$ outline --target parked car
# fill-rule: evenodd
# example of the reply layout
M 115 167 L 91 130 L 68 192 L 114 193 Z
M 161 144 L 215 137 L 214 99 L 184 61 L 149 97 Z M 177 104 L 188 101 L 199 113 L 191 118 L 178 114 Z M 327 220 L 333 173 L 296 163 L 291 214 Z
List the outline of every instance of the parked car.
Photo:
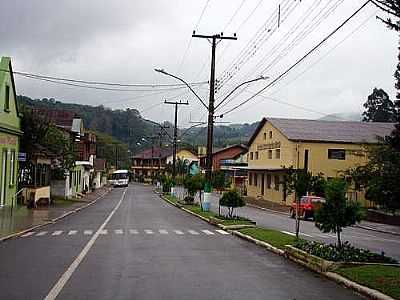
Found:
M 321 204 L 325 202 L 325 199 L 320 197 L 314 196 L 304 196 L 300 198 L 299 215 L 305 220 L 310 219 L 308 218 L 313 218 L 314 214 L 314 212 L 320 208 Z M 295 218 L 296 214 L 296 201 L 294 201 L 291 205 L 289 213 L 291 218 Z

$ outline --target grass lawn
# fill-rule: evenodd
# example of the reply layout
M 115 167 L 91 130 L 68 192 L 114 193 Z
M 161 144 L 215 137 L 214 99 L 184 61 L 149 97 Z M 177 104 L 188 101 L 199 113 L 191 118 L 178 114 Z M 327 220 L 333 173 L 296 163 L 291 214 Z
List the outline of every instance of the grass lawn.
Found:
M 221 224 L 226 225 L 224 226 L 235 225 L 252 225 L 254 224 L 250 221 L 246 220 L 241 220 L 233 219 L 231 220 L 221 220 Z
M 390 266 L 368 265 L 363 266 L 345 267 L 335 270 L 335 272 L 349 279 L 358 283 L 380 291 L 396 299 L 400 299 L 400 267 Z
M 170 201 L 176 203 L 177 203 L 178 199 L 175 197 L 169 194 L 164 194 L 164 197 Z
M 283 249 L 285 245 L 289 245 L 293 244 L 296 239 L 294 236 L 283 233 L 279 231 L 273 230 L 257 227 L 253 228 L 250 228 L 240 229 L 239 232 L 250 236 L 256 239 L 263 241 L 272 245 L 280 249 Z
M 185 208 L 204 217 L 209 219 L 209 218 L 218 216 L 216 214 L 210 211 L 206 212 L 201 210 L 200 206 L 194 205 L 184 205 L 184 209 Z

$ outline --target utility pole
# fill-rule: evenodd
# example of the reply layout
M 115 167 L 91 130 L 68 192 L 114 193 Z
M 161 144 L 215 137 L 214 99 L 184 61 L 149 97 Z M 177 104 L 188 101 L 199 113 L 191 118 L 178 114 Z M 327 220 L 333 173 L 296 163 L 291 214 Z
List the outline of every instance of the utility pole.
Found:
M 219 42 L 224 39 L 229 40 L 237 40 L 236 34 L 232 37 L 227 36 L 223 36 L 223 33 L 212 35 L 201 35 L 197 34 L 193 31 L 192 37 L 201 38 L 206 38 L 210 42 L 212 46 L 211 61 L 210 86 L 209 98 L 208 111 L 208 121 L 207 144 L 207 149 L 206 172 L 206 178 L 209 184 L 211 184 L 212 170 L 213 133 L 214 115 L 215 86 L 215 61 L 216 47 Z
M 178 102 L 172 102 L 165 100 L 164 103 L 167 104 L 171 104 L 175 105 L 175 111 L 174 126 L 173 145 L 173 172 L 172 176 L 174 180 L 176 176 L 176 162 L 177 142 L 177 132 L 178 112 L 178 105 L 189 105 L 189 103 L 180 101 Z

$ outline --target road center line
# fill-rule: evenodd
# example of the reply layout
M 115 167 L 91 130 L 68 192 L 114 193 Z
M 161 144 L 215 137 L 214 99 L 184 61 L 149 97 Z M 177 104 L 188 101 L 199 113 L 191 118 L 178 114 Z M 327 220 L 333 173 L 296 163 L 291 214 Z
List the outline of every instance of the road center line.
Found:
M 118 203 L 117 204 L 108 216 L 104 222 L 98 229 L 79 254 L 53 287 L 45 298 L 45 300 L 52 300 L 56 298 L 77 268 L 89 251 L 99 236 L 101 232 L 108 223 L 114 214 L 120 206 L 123 200 L 126 193 L 127 188 L 126 187 Z

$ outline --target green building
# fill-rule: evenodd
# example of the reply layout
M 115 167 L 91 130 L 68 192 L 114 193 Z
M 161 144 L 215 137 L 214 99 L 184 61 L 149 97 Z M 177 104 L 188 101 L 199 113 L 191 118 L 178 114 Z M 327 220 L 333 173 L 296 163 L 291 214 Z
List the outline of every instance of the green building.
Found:
M 17 184 L 18 164 L 18 157 L 21 132 L 20 121 L 16 100 L 16 94 L 14 80 L 12 71 L 11 60 L 9 57 L 2 57 L 0 63 L 0 206 L 8 205 L 15 205 L 16 201 Z

